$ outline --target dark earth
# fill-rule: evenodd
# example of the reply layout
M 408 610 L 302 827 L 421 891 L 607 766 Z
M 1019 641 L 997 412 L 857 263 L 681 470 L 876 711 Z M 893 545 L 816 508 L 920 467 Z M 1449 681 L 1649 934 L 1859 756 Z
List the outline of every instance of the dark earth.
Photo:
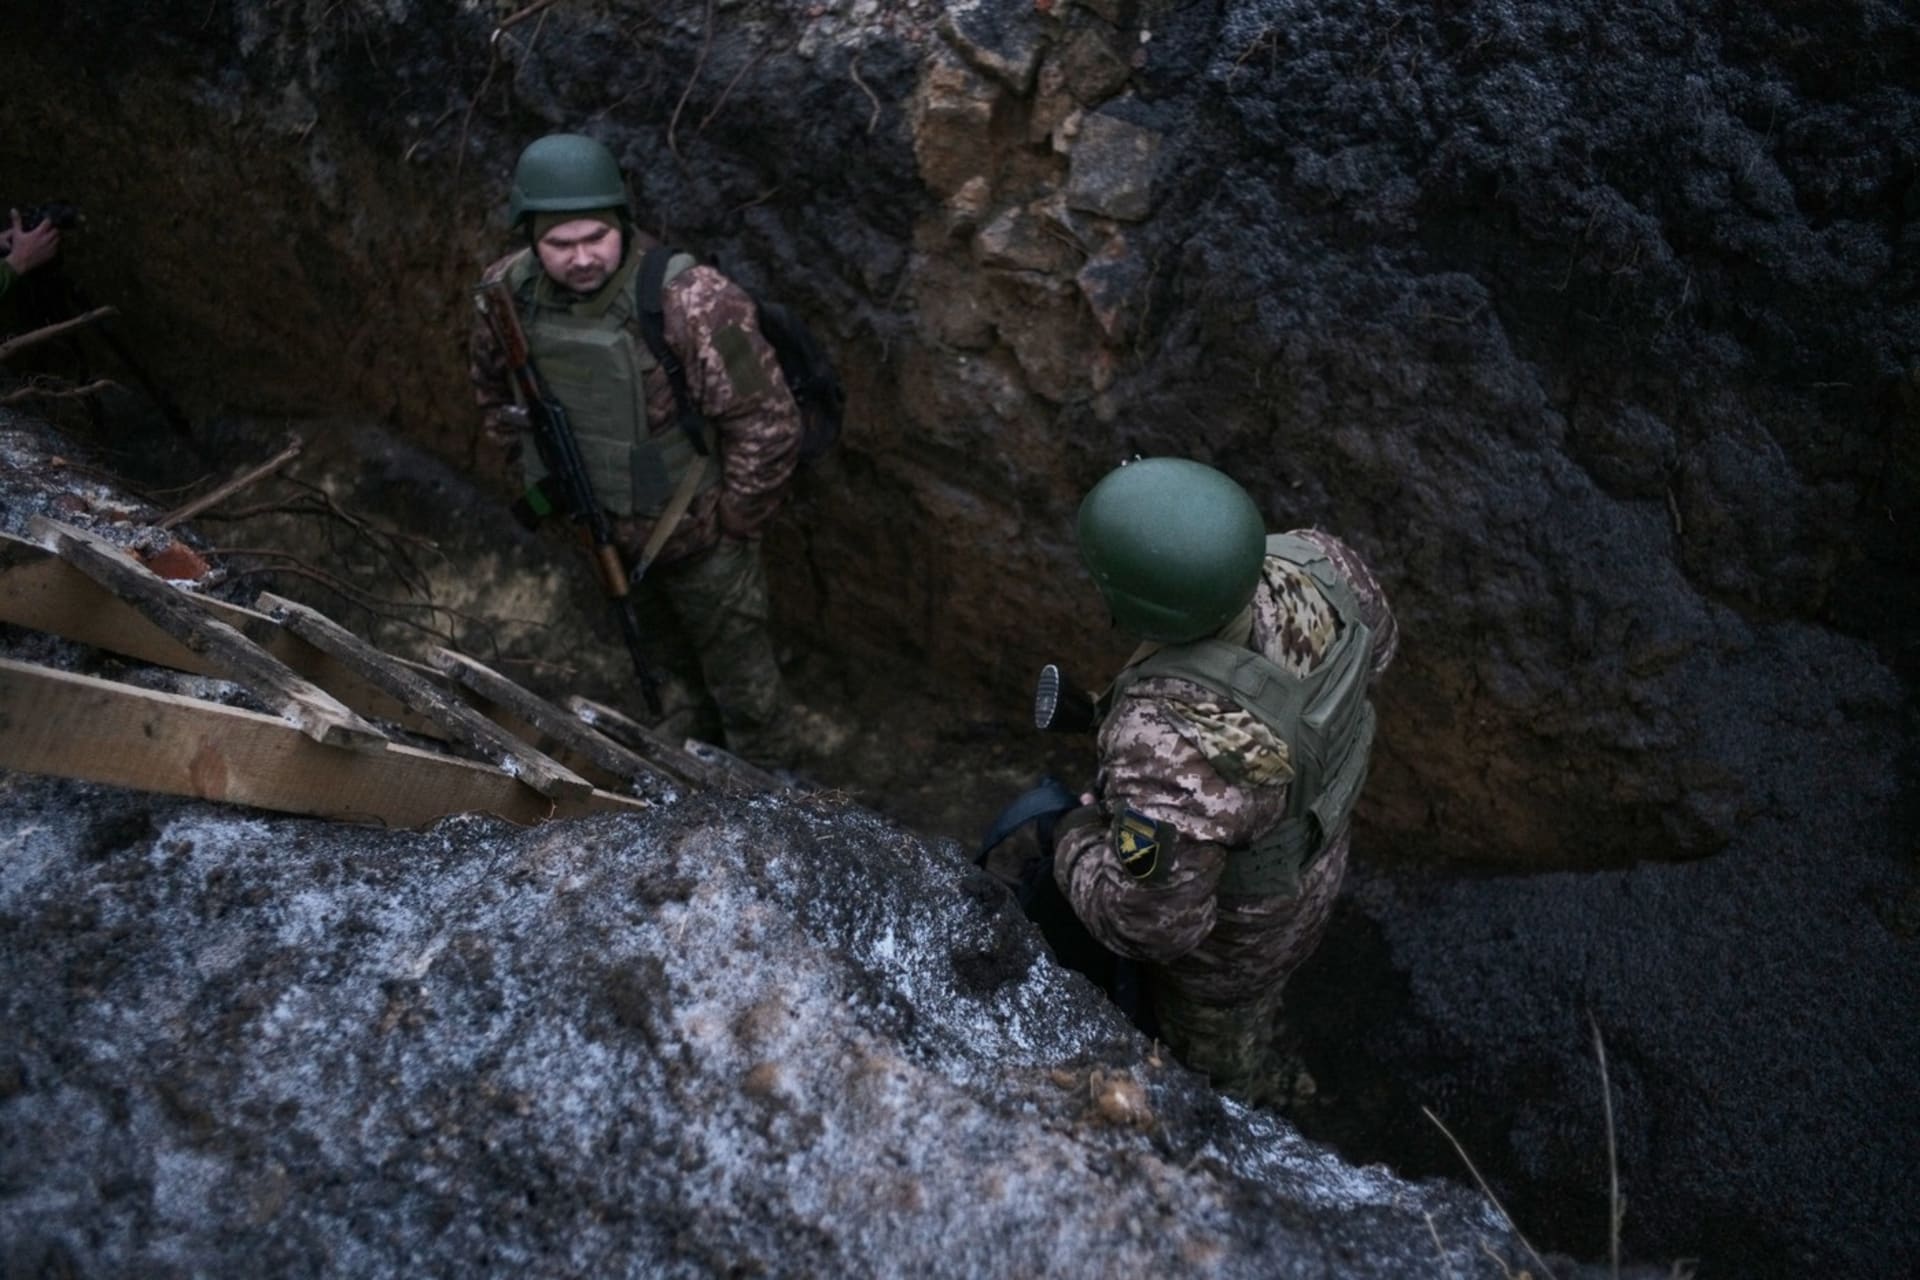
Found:
M 1078 495 L 1132 452 L 1193 455 L 1234 473 L 1280 526 L 1322 524 L 1360 547 L 1382 574 L 1407 640 L 1381 696 L 1382 740 L 1356 840 L 1359 864 L 1326 943 L 1289 991 L 1289 1014 L 1320 1092 L 1288 1122 L 1356 1161 L 1470 1181 L 1439 1116 L 1534 1243 L 1593 1261 L 1606 1257 L 1609 1100 L 1630 1258 L 1724 1276 L 1905 1275 L 1920 1267 L 1920 1218 L 1910 1209 L 1920 1131 L 1914 698 L 1920 460 L 1920 20 L 1910 3 L 1290 3 L 764 3 L 556 3 L 494 32 L 517 5 L 221 0 L 183 12 L 93 0 L 18 16 L 0 50 L 11 93 L 0 153 L 10 203 L 71 198 L 88 216 L 63 255 L 66 279 L 122 313 L 105 329 L 6 369 L 121 381 L 123 394 L 43 404 L 84 462 L 170 506 L 167 490 L 269 455 L 289 429 L 309 442 L 293 477 L 323 489 L 360 527 L 288 481 L 190 532 L 241 585 L 299 596 L 397 649 L 434 632 L 544 688 L 631 702 L 620 651 L 561 537 L 513 530 L 461 385 L 466 283 L 500 247 L 503 182 L 520 145 L 547 129 L 588 128 L 622 155 L 645 221 L 803 309 L 829 339 L 854 395 L 842 448 L 806 475 L 767 544 L 792 684 L 850 736 L 807 768 L 821 784 L 936 841 L 974 842 L 1003 800 L 1045 771 L 1083 779 L 1088 747 L 1024 729 L 1032 672 L 1052 659 L 1097 681 L 1123 652 L 1079 571 L 1069 536 Z M 1 329 L 74 301 L 29 278 Z M 1101 139 L 1137 139 L 1150 161 L 1116 161 Z

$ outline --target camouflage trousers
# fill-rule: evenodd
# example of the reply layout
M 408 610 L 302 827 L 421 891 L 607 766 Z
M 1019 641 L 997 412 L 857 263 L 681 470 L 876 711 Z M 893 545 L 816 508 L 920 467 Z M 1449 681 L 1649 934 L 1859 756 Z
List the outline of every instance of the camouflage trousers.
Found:
M 635 608 L 654 657 L 673 679 L 663 691 L 664 714 L 660 728 L 670 735 L 715 742 L 756 763 L 775 766 L 791 759 L 786 727 L 788 700 L 771 639 L 768 588 L 758 540 L 722 538 L 713 549 L 652 569 L 635 590 Z
M 1183 1064 L 1209 1077 L 1213 1087 L 1248 1104 L 1283 1109 L 1293 1100 L 1295 1085 L 1302 1068 L 1299 1058 L 1283 1044 L 1280 989 L 1277 985 L 1237 1003 L 1220 1004 L 1198 1001 L 1157 971 L 1148 978 L 1148 993 L 1160 1038 Z
M 1314 952 L 1327 928 L 1350 855 L 1351 830 L 1342 828 L 1304 873 L 1297 896 L 1223 901 L 1217 906 L 1214 934 L 1200 953 L 1148 971 L 1148 993 L 1161 1038 L 1183 1063 L 1209 1076 L 1217 1089 L 1252 1105 L 1284 1109 L 1293 1102 L 1305 1068 L 1288 1036 L 1281 1014 L 1281 993 L 1288 978 Z

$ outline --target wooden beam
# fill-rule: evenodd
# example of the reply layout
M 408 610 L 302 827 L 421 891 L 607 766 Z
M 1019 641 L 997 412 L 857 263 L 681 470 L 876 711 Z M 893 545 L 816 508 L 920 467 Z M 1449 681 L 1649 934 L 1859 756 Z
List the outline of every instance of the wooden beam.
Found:
M 501 769 L 392 743 L 377 751 L 342 750 L 321 744 L 279 718 L 0 658 L 0 768 L 356 822 L 413 828 L 454 814 L 482 811 L 520 824 L 603 811 L 639 812 L 647 803 L 597 790 L 554 803 Z
M 445 691 L 314 609 L 270 593 L 260 595 L 254 605 L 301 638 L 340 661 L 353 672 L 441 726 L 444 736 L 473 748 L 551 799 L 593 791 L 590 782 L 559 764 Z
M 745 791 L 778 790 L 778 784 L 749 765 L 744 767 L 751 772 L 735 773 L 726 762 L 704 758 L 616 709 L 578 695 L 570 695 L 564 701 L 575 716 L 626 747 L 699 786 L 716 791 Z
M 216 674 L 245 685 L 252 694 L 314 739 L 332 745 L 376 749 L 385 743 L 385 736 L 320 687 L 310 683 L 235 629 L 200 607 L 197 599 L 175 588 L 134 560 L 129 553 L 90 533 L 37 515 L 29 528 L 43 544 L 134 608 L 173 638 L 216 664 Z
M 130 658 L 196 674 L 225 676 L 221 663 L 175 639 L 131 605 L 47 549 L 0 532 L 0 621 L 55 635 Z M 387 721 L 424 736 L 444 738 L 446 730 L 355 674 L 339 661 L 285 629 L 267 615 L 205 595 L 196 601 L 204 611 L 232 626 L 303 677 L 320 686 L 361 715 Z M 393 658 L 407 669 L 451 693 L 457 688 L 444 675 L 424 665 Z
M 0 532 L 0 621 L 46 632 L 124 656 L 196 674 L 223 675 L 220 664 L 174 639 L 126 602 L 43 547 Z M 205 595 L 197 600 L 204 610 L 238 630 L 302 676 L 325 689 L 360 714 L 389 721 L 423 736 L 444 737 L 444 729 L 362 679 L 335 659 L 285 629 L 267 615 Z M 409 670 L 451 692 L 457 689 L 444 675 L 424 665 L 393 658 Z
M 471 658 L 437 646 L 429 652 L 430 661 L 457 682 L 521 722 L 612 775 L 652 786 L 672 783 L 675 779 L 652 763 L 601 734 L 582 721 Z

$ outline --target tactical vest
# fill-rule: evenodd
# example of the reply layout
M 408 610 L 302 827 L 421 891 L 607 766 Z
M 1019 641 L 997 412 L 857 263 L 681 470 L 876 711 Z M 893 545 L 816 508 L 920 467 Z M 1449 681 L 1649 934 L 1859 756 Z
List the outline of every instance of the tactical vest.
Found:
M 528 249 L 511 262 L 504 276 L 520 307 L 532 362 L 550 391 L 565 408 L 598 502 L 616 515 L 658 516 L 667 506 L 679 482 L 700 460 L 688 436 L 676 428 L 652 434 L 647 411 L 645 376 L 658 363 L 637 334 L 637 274 L 644 255 L 635 251 L 602 289 L 588 299 L 569 303 L 540 267 L 535 253 Z M 549 472 L 531 438 L 521 450 L 528 485 L 535 484 Z M 667 281 L 697 263 L 691 255 L 680 254 L 667 264 Z M 718 468 L 710 468 L 697 493 L 719 484 Z
M 1361 617 L 1358 599 L 1318 546 L 1289 534 L 1268 537 L 1265 551 L 1305 570 L 1338 614 L 1341 632 L 1316 668 L 1302 677 L 1292 674 L 1258 651 L 1210 638 L 1161 649 L 1120 672 L 1108 697 L 1111 707 L 1134 682 L 1149 678 L 1175 677 L 1209 688 L 1257 718 L 1291 748 L 1293 771 L 1285 819 L 1247 848 L 1231 850 L 1218 890 L 1223 897 L 1293 896 L 1298 893 L 1302 875 L 1349 818 L 1367 774 L 1376 716 L 1367 697 L 1373 635 Z

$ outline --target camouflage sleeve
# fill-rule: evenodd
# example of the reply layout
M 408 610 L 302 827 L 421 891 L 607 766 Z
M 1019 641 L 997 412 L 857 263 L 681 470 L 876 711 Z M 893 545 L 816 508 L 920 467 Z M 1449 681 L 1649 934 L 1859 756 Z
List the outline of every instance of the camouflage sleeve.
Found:
M 504 349 L 478 308 L 473 306 L 470 332 L 468 373 L 480 413 L 482 434 L 509 463 L 516 460 L 521 449 L 524 430 L 511 413 L 515 405 L 509 380 Z M 499 259 L 483 274 L 482 283 L 490 283 L 499 278 L 518 254 Z
M 754 303 L 747 293 L 710 267 L 693 267 L 668 284 L 664 304 L 666 339 L 685 359 L 689 394 L 717 433 L 722 464 L 722 489 L 718 507 L 723 530 L 735 537 L 755 536 L 777 511 L 798 460 L 801 426 L 798 410 L 786 386 L 773 351 L 760 332 Z
M 1321 548 L 1357 597 L 1362 616 L 1373 632 L 1372 674 L 1376 679 L 1390 665 L 1398 647 L 1398 625 L 1383 589 L 1371 569 L 1357 551 L 1336 537 L 1317 529 L 1301 529 L 1294 534 Z
M 1076 827 L 1062 836 L 1055 858 L 1055 879 L 1088 930 L 1111 951 L 1140 960 L 1167 963 L 1194 949 L 1212 932 L 1216 916 L 1216 891 L 1226 858 L 1225 847 L 1247 842 L 1255 817 L 1244 799 L 1248 791 L 1228 785 L 1183 728 L 1176 705 L 1163 698 L 1129 695 L 1101 730 L 1101 806 L 1110 821 Z M 1171 867 L 1162 878 L 1142 880 L 1129 873 L 1121 860 L 1122 823 L 1131 815 L 1171 827 L 1176 834 Z

